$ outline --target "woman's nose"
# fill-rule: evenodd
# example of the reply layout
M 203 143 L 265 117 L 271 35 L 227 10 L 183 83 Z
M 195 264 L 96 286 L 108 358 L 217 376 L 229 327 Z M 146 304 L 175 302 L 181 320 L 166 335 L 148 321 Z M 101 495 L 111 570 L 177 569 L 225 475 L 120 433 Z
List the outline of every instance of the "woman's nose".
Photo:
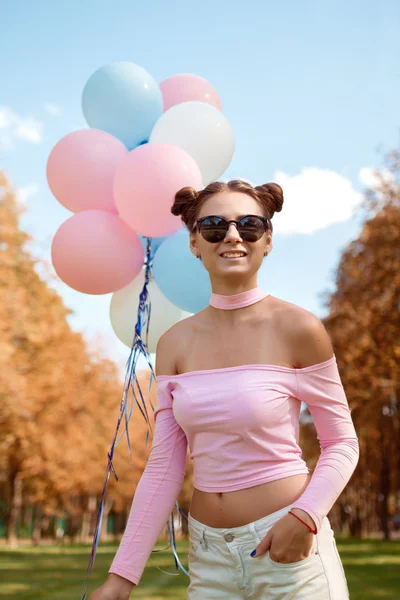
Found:
M 229 228 L 226 234 L 225 239 L 226 240 L 233 240 L 242 241 L 242 239 L 240 235 L 236 224 L 234 223 L 229 223 Z

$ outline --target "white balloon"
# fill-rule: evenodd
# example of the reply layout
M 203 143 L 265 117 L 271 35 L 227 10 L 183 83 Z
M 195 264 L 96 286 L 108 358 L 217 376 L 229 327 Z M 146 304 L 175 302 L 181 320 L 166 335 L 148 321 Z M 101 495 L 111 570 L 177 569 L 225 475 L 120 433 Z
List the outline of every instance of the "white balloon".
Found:
M 216 180 L 221 176 L 230 164 L 234 152 L 235 142 L 233 130 L 228 120 L 217 108 L 208 104 L 196 101 L 192 101 L 175 105 L 166 111 L 159 119 L 153 128 L 149 142 L 159 142 L 175 145 L 185 150 L 194 158 L 201 170 L 204 185 Z
M 142 271 L 129 285 L 113 294 L 111 299 L 110 308 L 110 319 L 114 332 L 121 341 L 127 346 L 131 348 L 133 340 L 140 294 L 144 284 L 144 271 Z M 151 311 L 148 344 L 148 349 L 151 354 L 155 352 L 157 343 L 162 334 L 166 332 L 169 328 L 177 322 L 191 315 L 172 303 L 163 295 L 154 281 L 150 281 L 148 288 L 151 302 Z

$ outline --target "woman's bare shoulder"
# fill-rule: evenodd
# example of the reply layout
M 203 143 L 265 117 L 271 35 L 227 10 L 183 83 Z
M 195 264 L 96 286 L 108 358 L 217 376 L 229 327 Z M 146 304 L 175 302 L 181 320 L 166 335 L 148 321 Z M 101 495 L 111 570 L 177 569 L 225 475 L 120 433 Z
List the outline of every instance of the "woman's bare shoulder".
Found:
M 179 357 L 184 353 L 194 333 L 199 320 L 198 313 L 184 319 L 176 323 L 163 334 L 159 339 L 156 350 L 156 375 L 174 375 L 178 374 L 177 366 L 179 361 Z
M 282 300 L 278 298 L 274 298 L 272 304 L 276 321 L 279 325 L 280 329 L 291 346 L 293 350 L 293 361 L 296 367 L 301 368 L 313 365 L 327 360 L 332 357 L 333 350 L 330 338 L 321 320 L 311 312 L 295 304 Z

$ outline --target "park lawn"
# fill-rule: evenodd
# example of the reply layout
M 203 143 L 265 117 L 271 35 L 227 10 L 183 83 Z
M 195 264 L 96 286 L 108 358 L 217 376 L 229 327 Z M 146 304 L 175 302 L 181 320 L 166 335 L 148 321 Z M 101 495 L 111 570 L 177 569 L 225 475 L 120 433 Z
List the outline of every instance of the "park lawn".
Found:
M 36 548 L 19 548 L 11 551 L 5 547 L 0 547 L 0 600 L 80 600 L 87 561 L 90 551 L 89 547 L 76 545 L 66 547 L 44 546 Z M 350 591 L 351 600 L 395 600 L 400 598 L 400 541 L 387 542 L 375 540 L 371 541 L 339 541 L 338 546 L 344 565 Z M 185 599 L 188 578 L 183 574 L 172 576 L 157 570 L 157 566 L 166 571 L 176 573 L 173 559 L 170 549 L 166 552 L 153 554 L 140 583 L 131 596 L 142 600 Z M 104 581 L 108 567 L 116 550 L 116 545 L 103 545 L 98 551 L 90 589 L 92 590 Z M 186 567 L 187 542 L 181 541 L 178 547 L 182 562 Z

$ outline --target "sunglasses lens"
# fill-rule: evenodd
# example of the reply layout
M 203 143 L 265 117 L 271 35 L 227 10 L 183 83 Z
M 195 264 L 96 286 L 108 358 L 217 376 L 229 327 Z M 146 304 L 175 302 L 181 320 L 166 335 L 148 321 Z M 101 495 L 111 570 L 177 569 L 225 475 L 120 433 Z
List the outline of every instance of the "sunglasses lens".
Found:
M 200 231 L 204 239 L 209 242 L 214 243 L 218 243 L 224 239 L 228 230 L 228 224 L 226 220 L 220 217 L 215 216 L 211 216 L 206 218 L 201 222 Z
M 224 240 L 229 228 L 229 222 L 222 217 L 214 216 L 202 218 L 199 224 L 199 230 L 205 240 L 212 243 L 217 243 Z M 256 216 L 249 215 L 241 218 L 237 223 L 239 233 L 243 240 L 249 242 L 254 242 L 260 239 L 266 231 L 266 228 L 263 220 Z
M 254 242 L 258 240 L 262 237 L 265 232 L 265 225 L 263 221 L 259 218 L 255 216 L 246 216 L 239 220 L 239 225 L 238 227 L 240 235 L 244 241 L 250 242 Z

